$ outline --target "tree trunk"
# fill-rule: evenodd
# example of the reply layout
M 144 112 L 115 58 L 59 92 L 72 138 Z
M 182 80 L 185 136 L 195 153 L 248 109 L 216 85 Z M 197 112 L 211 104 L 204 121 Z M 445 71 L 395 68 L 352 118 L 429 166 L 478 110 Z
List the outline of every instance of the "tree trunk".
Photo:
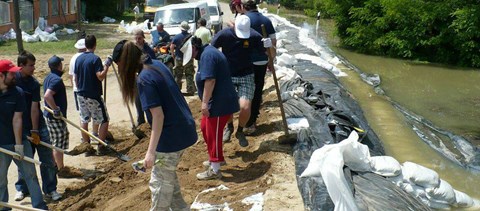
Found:
M 19 0 L 13 0 L 14 23 L 16 35 L 17 47 L 19 54 L 24 51 L 22 36 L 21 30 L 19 25 L 20 19 Z

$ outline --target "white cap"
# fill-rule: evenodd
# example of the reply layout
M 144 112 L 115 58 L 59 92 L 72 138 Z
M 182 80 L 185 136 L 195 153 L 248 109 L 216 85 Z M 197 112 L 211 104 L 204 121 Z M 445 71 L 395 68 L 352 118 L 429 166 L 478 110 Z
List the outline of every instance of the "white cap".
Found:
M 246 39 L 250 37 L 250 29 L 251 25 L 249 17 L 245 15 L 241 15 L 237 17 L 235 21 L 235 33 L 237 37 L 242 39 Z
M 80 39 L 75 43 L 74 47 L 77 49 L 84 49 L 86 48 L 85 43 L 85 39 Z

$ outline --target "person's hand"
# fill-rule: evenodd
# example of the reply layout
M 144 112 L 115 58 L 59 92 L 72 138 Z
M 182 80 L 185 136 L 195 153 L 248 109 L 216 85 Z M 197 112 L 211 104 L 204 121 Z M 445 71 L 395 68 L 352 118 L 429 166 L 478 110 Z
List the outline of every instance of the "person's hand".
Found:
M 33 144 L 38 145 L 40 142 L 41 141 L 40 138 L 38 130 L 32 130 L 30 131 L 31 135 L 30 137 L 27 137 Z
M 60 107 L 57 107 L 57 109 L 54 109 L 53 112 L 53 117 L 56 119 L 62 119 L 63 115 L 60 109 Z
M 23 159 L 24 155 L 24 146 L 22 145 L 16 145 L 14 146 L 15 152 L 20 156 L 16 156 L 16 159 L 21 160 Z
M 208 102 L 202 102 L 201 109 L 202 115 L 206 117 L 209 117 L 210 113 L 209 115 L 209 109 Z
M 270 38 L 262 38 L 263 46 L 264 48 L 268 48 L 272 47 L 272 42 Z
M 148 169 L 153 167 L 154 165 L 155 159 L 156 157 L 155 152 L 149 152 L 148 150 L 146 156 L 145 154 L 144 165 L 145 169 Z
M 103 63 L 104 66 L 109 67 L 112 63 L 113 60 L 110 54 L 105 60 Z

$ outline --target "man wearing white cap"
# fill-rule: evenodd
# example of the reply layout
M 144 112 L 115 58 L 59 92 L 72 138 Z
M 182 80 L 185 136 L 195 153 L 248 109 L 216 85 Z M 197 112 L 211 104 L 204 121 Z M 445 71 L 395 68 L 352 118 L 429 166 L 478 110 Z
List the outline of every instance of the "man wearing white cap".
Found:
M 195 93 L 194 74 L 193 60 L 189 58 L 189 61 L 184 65 L 183 59 L 184 55 L 182 51 L 180 50 L 184 42 L 186 37 L 191 34 L 187 31 L 191 28 L 186 21 L 183 21 L 180 26 L 181 32 L 173 37 L 170 47 L 170 51 L 174 59 L 175 65 L 173 68 L 174 77 L 176 82 L 180 89 L 182 89 L 182 82 L 183 74 L 185 74 L 186 85 L 187 90 L 187 94 L 191 96 Z
M 241 15 L 236 18 L 234 28 L 229 27 L 218 32 L 210 43 L 217 48 L 221 48 L 228 61 L 233 83 L 238 93 L 240 107 L 238 128 L 236 132 L 235 137 L 239 140 L 239 144 L 243 147 L 249 146 L 243 131 L 243 129 L 249 119 L 251 111 L 251 100 L 253 99 L 255 87 L 254 83 L 253 64 L 251 58 L 252 51 L 265 52 L 265 47 L 271 47 L 267 45 L 272 42 L 267 38 L 262 44 L 263 39 L 261 35 L 254 30 L 251 30 L 250 18 L 244 15 Z M 224 131 L 223 141 L 229 141 L 234 129 L 232 119 L 230 122 Z
M 81 39 L 79 39 L 74 46 L 77 49 L 77 53 L 71 57 L 69 65 L 69 73 L 73 89 L 74 93 L 76 108 L 77 112 L 78 111 L 77 94 L 76 96 L 77 88 L 76 81 L 74 72 L 75 68 L 75 62 L 78 57 L 79 56 L 84 52 L 86 51 L 85 43 L 85 39 L 83 38 Z

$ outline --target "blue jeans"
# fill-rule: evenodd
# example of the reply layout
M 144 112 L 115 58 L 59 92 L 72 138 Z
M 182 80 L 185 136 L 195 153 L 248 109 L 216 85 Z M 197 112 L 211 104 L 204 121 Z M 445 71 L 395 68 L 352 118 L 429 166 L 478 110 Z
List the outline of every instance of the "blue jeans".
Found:
M 12 159 L 20 170 L 24 176 L 28 189 L 29 193 L 31 194 L 32 204 L 33 208 L 43 209 L 47 210 L 48 208 L 43 198 L 38 181 L 34 164 L 24 161 L 16 160 L 11 156 L 0 152 L 0 199 L 4 202 L 8 202 L 9 194 L 8 196 L 7 179 L 8 169 L 11 163 Z M 29 150 L 31 154 L 31 146 L 29 142 L 25 143 L 24 141 L 25 156 Z M 2 148 L 12 151 L 14 151 L 14 145 L 1 145 Z M 3 210 L 10 210 L 4 207 Z
M 56 165 L 53 158 L 52 149 L 39 144 L 40 145 L 31 144 L 32 148 L 32 151 L 31 155 L 26 155 L 32 158 L 37 150 L 39 159 L 43 163 L 40 167 L 40 171 L 42 182 L 42 189 L 44 194 L 48 194 L 52 192 L 57 190 L 57 172 L 55 168 L 52 168 Z M 15 184 L 16 190 L 25 194 L 28 194 L 29 192 L 22 174 L 20 170 L 18 170 L 18 180 Z M 39 134 L 41 141 L 46 143 L 51 144 L 48 130 L 45 122 L 41 121 L 39 128 Z M 25 131 L 24 131 L 24 137 L 30 133 Z M 23 142 L 28 141 L 29 140 L 24 140 Z

